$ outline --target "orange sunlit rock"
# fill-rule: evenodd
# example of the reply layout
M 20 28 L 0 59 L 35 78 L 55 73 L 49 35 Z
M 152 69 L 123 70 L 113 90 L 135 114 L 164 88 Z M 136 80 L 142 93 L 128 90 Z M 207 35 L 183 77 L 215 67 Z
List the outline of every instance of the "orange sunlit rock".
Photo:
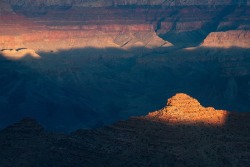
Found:
M 179 93 L 174 96 L 168 100 L 167 105 L 166 107 L 158 111 L 152 112 L 147 115 L 146 118 L 158 121 L 162 121 L 175 124 L 198 124 L 200 123 L 208 125 L 222 125 L 225 123 L 227 116 L 228 112 L 223 110 L 215 110 L 214 108 L 210 107 L 204 107 L 195 99 L 183 93 Z

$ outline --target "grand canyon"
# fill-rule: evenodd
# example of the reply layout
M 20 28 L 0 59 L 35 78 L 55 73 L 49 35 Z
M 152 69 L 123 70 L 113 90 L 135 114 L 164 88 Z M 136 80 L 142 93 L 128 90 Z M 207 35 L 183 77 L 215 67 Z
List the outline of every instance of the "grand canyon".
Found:
M 0 149 L 0 166 L 105 166 L 250 166 L 250 112 L 250 0 L 244 0 L 84 0 L 0 0 Z

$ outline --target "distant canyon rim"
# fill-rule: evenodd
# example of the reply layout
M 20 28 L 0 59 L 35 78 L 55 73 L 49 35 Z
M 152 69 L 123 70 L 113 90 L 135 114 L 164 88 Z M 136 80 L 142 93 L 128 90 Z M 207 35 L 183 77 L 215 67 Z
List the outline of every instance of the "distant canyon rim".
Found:
M 181 0 L 172 1 L 168 0 L 107 0 L 84 1 L 68 0 L 59 1 L 55 0 L 2 0 L 0 4 L 0 97 L 0 128 L 27 116 L 35 118 L 49 129 L 61 131 L 70 131 L 80 128 L 91 128 L 98 127 L 137 115 L 144 115 L 163 106 L 167 98 L 179 92 L 187 93 L 197 98 L 206 106 L 210 106 L 231 111 L 250 111 L 250 0 L 205 1 L 191 0 L 187 1 Z

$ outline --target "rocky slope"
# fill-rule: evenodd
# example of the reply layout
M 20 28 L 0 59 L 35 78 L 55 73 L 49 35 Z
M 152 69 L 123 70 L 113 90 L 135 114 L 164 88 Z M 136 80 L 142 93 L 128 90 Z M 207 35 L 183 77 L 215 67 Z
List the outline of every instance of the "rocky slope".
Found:
M 217 111 L 211 108 L 203 108 L 198 101 L 185 94 L 178 94 L 169 99 L 166 107 L 162 110 L 150 114 L 145 117 L 135 117 L 125 121 L 121 121 L 111 126 L 104 127 L 99 129 L 86 130 L 82 129 L 67 135 L 46 132 L 36 121 L 29 119 L 25 119 L 0 131 L 0 165 L 4 167 L 11 166 L 70 166 L 86 166 L 90 167 L 99 166 L 198 166 L 250 166 L 249 155 L 249 132 L 250 127 L 249 123 L 250 115 L 247 113 L 231 113 L 224 111 Z M 183 122 L 183 118 L 188 121 Z M 212 119 L 214 124 L 210 124 Z M 173 117 L 176 118 L 171 121 Z M 196 115 L 200 117 L 193 116 Z

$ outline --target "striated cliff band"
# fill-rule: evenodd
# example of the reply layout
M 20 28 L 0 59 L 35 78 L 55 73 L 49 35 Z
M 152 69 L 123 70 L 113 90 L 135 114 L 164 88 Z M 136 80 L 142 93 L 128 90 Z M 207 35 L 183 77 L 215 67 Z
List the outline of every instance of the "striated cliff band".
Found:
M 100 0 L 94 1 L 80 1 L 68 0 L 60 1 L 38 0 L 34 1 L 12 0 L 1 1 L 0 14 L 0 49 L 9 49 L 28 48 L 37 51 L 56 51 L 62 49 L 84 48 L 88 47 L 103 48 L 111 47 L 129 49 L 127 48 L 139 47 L 154 48 L 175 46 L 178 47 L 196 47 L 201 45 L 208 47 L 238 47 L 249 48 L 250 12 L 249 6 L 249 1 L 216 1 L 212 0 L 208 1 L 181 1 L 183 0 L 175 1 L 136 1 L 138 0 L 128 1 L 121 0 L 113 1 L 104 1 Z
M 161 110 L 150 113 L 146 116 L 138 117 L 134 117 L 127 120 L 118 122 L 112 125 L 97 129 L 81 129 L 66 135 L 46 131 L 39 123 L 32 119 L 24 119 L 0 131 L 0 165 L 4 167 L 34 166 L 40 167 L 47 166 L 71 166 L 75 167 L 114 166 L 162 166 L 166 167 L 171 166 L 202 166 L 206 167 L 215 166 L 250 166 L 249 146 L 250 140 L 250 117 L 249 113 L 233 113 L 221 110 L 216 110 L 210 107 L 206 108 L 200 105 L 197 100 L 185 94 L 181 93 L 176 95 L 169 99 L 166 107 Z

